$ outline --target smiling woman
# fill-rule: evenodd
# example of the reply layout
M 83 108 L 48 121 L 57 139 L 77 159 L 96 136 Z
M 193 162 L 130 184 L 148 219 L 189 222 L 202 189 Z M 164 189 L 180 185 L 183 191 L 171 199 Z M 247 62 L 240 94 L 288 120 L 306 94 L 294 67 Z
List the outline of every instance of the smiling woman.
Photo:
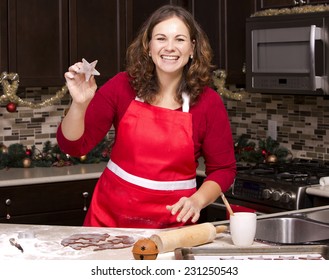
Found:
M 89 226 L 160 228 L 176 227 L 197 222 L 200 216 L 200 211 L 218 198 L 220 194 L 228 189 L 233 182 L 236 172 L 233 140 L 227 113 L 221 98 L 210 86 L 212 79 L 212 52 L 207 37 L 191 14 L 181 7 L 168 5 L 158 9 L 149 17 L 128 49 L 126 56 L 126 72 L 119 73 L 105 84 L 96 92 L 97 85 L 93 76 L 87 81 L 80 70 L 83 63 L 79 62 L 71 66 L 65 76 L 72 99 L 72 103 L 58 130 L 57 139 L 62 151 L 73 156 L 80 156 L 85 154 L 102 140 L 113 124 L 115 130 L 115 140 L 107 167 L 97 183 L 84 225 Z M 205 159 L 207 177 L 197 190 L 196 179 L 196 171 L 198 159 L 202 155 Z
M 157 76 L 159 77 L 159 81 L 175 80 L 175 76 L 180 79 L 184 67 L 193 56 L 194 43 L 191 39 L 187 28 L 183 21 L 176 17 L 173 17 L 156 25 L 152 33 L 152 38 L 149 47 L 150 51 L 149 53 L 156 67 Z M 161 85 L 160 89 L 166 88 L 165 85 Z M 170 95 L 175 96 L 175 88 L 173 88 L 174 92 Z

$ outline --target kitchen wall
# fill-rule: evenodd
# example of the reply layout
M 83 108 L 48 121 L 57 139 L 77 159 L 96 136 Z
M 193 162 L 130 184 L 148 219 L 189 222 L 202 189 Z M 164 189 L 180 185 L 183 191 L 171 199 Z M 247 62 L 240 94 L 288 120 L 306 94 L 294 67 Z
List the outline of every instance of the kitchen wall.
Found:
M 231 122 L 233 136 L 236 141 L 243 133 L 249 135 L 250 139 L 258 143 L 258 139 L 265 139 L 267 135 L 268 120 L 273 120 L 277 122 L 279 143 L 290 150 L 294 156 L 299 156 L 299 151 L 304 151 L 307 157 L 329 160 L 328 150 L 329 138 L 329 98 L 325 97 L 281 95 L 275 95 L 259 94 L 248 94 L 242 101 L 238 101 L 225 99 L 225 101 Z M 7 146 L 14 143 L 21 143 L 28 147 L 35 145 L 40 149 L 45 141 L 50 140 L 56 144 L 56 133 L 57 127 L 64 113 L 65 108 L 69 107 L 70 99 L 68 93 L 63 99 L 53 106 L 33 110 L 25 107 L 18 107 L 16 113 L 8 113 L 4 104 L 0 105 L 0 141 Z M 30 88 L 23 92 L 19 93 L 20 98 L 26 98 L 31 101 L 39 102 L 52 97 L 59 88 Z
M 268 120 L 272 120 L 277 122 L 277 141 L 284 147 L 288 148 L 292 153 L 294 157 L 301 157 L 300 152 L 311 158 L 329 160 L 328 150 L 329 138 L 328 132 L 329 124 L 329 98 L 321 96 L 270 95 L 255 93 L 249 95 L 241 101 L 226 101 L 227 106 L 235 139 L 243 134 L 249 135 L 257 144 L 259 139 L 265 139 L 267 136 Z
M 49 140 L 54 144 L 56 141 L 56 131 L 59 123 L 64 113 L 65 108 L 69 107 L 70 99 L 69 94 L 66 94 L 63 98 L 54 105 L 38 109 L 31 109 L 27 107 L 17 107 L 17 112 L 11 113 L 7 111 L 6 104 L 1 104 L 0 111 L 0 142 L 7 146 L 16 143 L 20 143 L 28 147 L 30 147 L 35 144 L 37 148 L 42 149 L 44 143 Z M 18 90 L 18 96 L 25 100 L 37 103 L 41 102 L 54 96 L 59 88 L 29 88 L 24 91 Z

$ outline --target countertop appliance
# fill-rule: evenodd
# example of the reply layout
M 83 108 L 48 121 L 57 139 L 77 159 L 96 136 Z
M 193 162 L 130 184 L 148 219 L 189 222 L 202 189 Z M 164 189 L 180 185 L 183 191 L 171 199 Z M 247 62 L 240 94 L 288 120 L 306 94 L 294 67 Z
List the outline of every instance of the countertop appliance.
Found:
M 319 185 L 320 178 L 329 176 L 329 162 L 319 160 L 299 159 L 294 159 L 288 163 L 263 163 L 241 167 L 238 167 L 238 172 L 234 183 L 230 189 L 224 194 L 234 210 L 252 211 L 264 214 L 268 214 L 301 209 L 313 207 L 312 196 L 307 195 L 306 189 L 314 185 Z M 226 208 L 220 197 L 212 205 L 208 207 L 206 216 L 208 221 L 216 221 L 227 218 Z
M 329 48 L 328 44 L 329 22 L 329 12 L 316 13 L 273 16 L 250 17 L 246 21 L 246 89 L 251 92 L 289 94 L 303 94 L 318 95 L 329 94 L 328 81 L 328 60 Z

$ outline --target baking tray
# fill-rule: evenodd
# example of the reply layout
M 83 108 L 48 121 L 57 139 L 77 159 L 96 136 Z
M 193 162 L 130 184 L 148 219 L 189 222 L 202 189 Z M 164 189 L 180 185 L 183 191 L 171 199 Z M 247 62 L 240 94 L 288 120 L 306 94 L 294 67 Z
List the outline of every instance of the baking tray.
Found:
M 190 247 L 177 248 L 174 252 L 176 260 L 194 260 L 198 259 L 237 260 L 252 260 L 250 259 L 258 260 L 262 259 L 266 260 L 271 259 L 283 259 L 281 260 L 298 259 L 322 259 L 329 260 L 329 249 L 328 245 L 285 245 L 283 246 L 273 246 L 251 247 L 230 247 L 212 248 Z

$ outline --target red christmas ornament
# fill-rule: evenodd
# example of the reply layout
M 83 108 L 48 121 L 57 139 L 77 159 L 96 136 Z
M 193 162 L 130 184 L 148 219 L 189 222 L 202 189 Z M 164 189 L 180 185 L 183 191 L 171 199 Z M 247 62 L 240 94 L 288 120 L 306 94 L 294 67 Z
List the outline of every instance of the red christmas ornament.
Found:
M 12 113 L 16 111 L 17 108 L 17 104 L 13 102 L 9 102 L 6 107 L 7 111 Z
M 32 154 L 32 150 L 27 148 L 25 152 L 25 153 L 27 156 L 31 156 Z

